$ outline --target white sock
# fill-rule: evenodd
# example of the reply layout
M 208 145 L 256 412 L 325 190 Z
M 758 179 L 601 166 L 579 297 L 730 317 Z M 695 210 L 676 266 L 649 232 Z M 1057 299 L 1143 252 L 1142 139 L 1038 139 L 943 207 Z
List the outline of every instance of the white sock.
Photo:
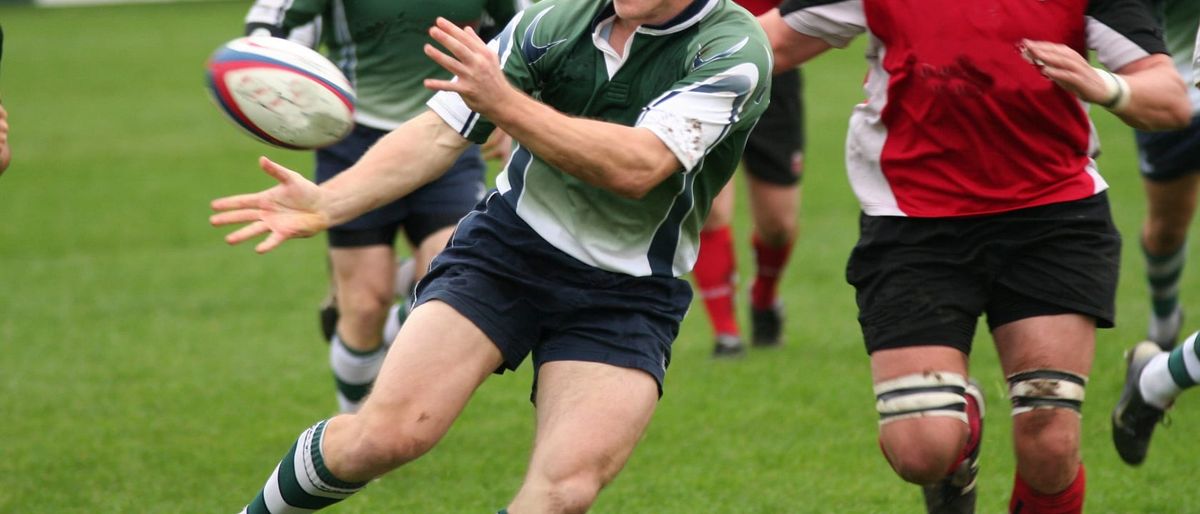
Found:
M 1144 400 L 1151 405 L 1165 410 L 1182 391 L 1195 385 L 1200 381 L 1200 356 L 1197 352 L 1197 337 L 1200 333 L 1194 333 L 1172 351 L 1159 354 L 1152 358 L 1142 371 L 1139 381 L 1139 388 Z
M 356 412 L 359 406 L 370 390 L 379 372 L 386 354 L 386 346 L 382 345 L 373 351 L 359 352 L 347 347 L 341 339 L 339 335 L 335 335 L 330 344 L 330 361 L 336 384 L 338 401 L 341 412 L 346 413 Z

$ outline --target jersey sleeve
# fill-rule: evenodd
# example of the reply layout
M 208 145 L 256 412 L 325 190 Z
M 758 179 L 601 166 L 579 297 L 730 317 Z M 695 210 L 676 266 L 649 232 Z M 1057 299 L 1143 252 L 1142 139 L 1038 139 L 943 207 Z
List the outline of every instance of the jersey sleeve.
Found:
M 522 21 L 530 12 L 526 10 L 517 13 L 500 34 L 489 42 L 488 46 L 498 55 L 501 67 L 510 84 L 524 92 L 532 94 L 536 88 L 537 78 L 532 62 L 539 56 L 530 57 L 529 51 L 518 47 L 525 45 L 536 51 L 540 50 L 544 51 L 544 47 L 527 44 L 538 36 L 533 33 L 536 29 L 536 19 L 550 10 L 539 11 L 533 23 L 527 24 Z M 464 137 L 476 143 L 483 144 L 495 128 L 495 124 L 471 110 L 457 93 L 446 91 L 439 91 L 427 102 L 427 106 Z
M 784 0 L 779 7 L 782 20 L 794 30 L 803 34 L 821 39 L 835 48 L 845 48 L 856 36 L 866 31 L 866 19 L 861 0 Z
M 1097 60 L 1110 70 L 1117 70 L 1133 62 L 1157 53 L 1167 54 L 1161 26 L 1156 22 L 1150 6 L 1143 0 L 1091 0 L 1086 12 L 1087 47 L 1096 51 Z
M 690 171 L 702 162 L 708 151 L 740 127 L 753 125 L 766 107 L 769 95 L 771 62 L 770 51 L 762 41 L 744 36 L 739 39 L 730 37 L 719 39 L 703 47 L 693 60 L 690 73 L 644 108 L 635 126 L 649 129 L 671 150 L 686 171 Z
M 328 0 L 256 0 L 245 17 L 245 35 L 260 34 L 264 32 L 274 37 L 291 39 L 314 48 L 319 40 L 320 16 L 327 6 Z

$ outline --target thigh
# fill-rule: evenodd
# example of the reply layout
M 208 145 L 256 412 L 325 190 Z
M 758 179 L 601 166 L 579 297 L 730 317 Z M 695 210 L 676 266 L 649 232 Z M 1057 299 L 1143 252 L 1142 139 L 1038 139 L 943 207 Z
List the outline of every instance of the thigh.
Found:
M 544 364 L 539 371 L 540 386 L 536 395 L 537 431 L 529 474 L 535 477 L 539 475 L 552 480 L 588 472 L 596 474 L 602 483 L 612 479 L 624 465 L 650 420 L 658 399 L 658 393 L 655 379 L 644 371 L 591 362 L 557 361 Z
M 1094 318 L 1076 313 L 1029 317 L 996 327 L 992 332 L 1002 367 L 1006 376 L 1025 371 L 1045 369 L 1066 371 L 1085 377 L 1090 373 L 1094 354 L 1096 325 Z

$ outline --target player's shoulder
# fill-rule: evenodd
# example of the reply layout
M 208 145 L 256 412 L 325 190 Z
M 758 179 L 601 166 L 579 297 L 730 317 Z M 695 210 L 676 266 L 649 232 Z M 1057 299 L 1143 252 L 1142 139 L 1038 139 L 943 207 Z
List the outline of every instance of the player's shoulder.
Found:
M 714 62 L 719 58 L 731 61 L 746 61 L 765 66 L 769 69 L 770 47 L 766 36 L 757 20 L 747 11 L 730 0 L 716 0 L 720 5 L 701 22 L 694 41 L 697 53 L 696 63 Z

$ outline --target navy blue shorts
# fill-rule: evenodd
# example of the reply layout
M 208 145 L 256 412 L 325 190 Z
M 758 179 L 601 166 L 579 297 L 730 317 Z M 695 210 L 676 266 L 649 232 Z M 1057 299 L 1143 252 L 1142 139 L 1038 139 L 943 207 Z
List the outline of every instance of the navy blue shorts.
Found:
M 1167 181 L 1200 171 L 1200 116 L 1193 116 L 1190 126 L 1176 131 L 1156 132 L 1135 131 L 1135 137 L 1137 142 L 1140 171 L 1146 179 L 1154 181 Z
M 399 229 L 403 227 L 410 243 L 417 245 L 432 233 L 455 224 L 482 199 L 485 191 L 484 181 L 485 165 L 478 147 L 472 145 L 443 176 L 400 199 L 371 211 L 344 224 L 329 228 L 328 235 L 331 247 L 355 247 L 381 244 L 391 246 Z M 344 141 L 316 152 L 316 182 L 321 183 L 327 181 L 357 161 L 366 150 L 389 132 L 356 124 L 354 130 Z
M 1041 206 L 992 215 L 949 218 L 919 218 L 863 215 L 860 220 L 860 238 L 850 257 L 846 279 L 855 287 L 861 325 L 868 353 L 884 349 L 923 345 L 945 345 L 969 354 L 978 318 L 985 313 L 991 330 L 1010 322 L 1037 316 L 1076 313 L 1093 317 L 1098 327 L 1113 327 L 1121 240 L 1112 220 L 1105 192 L 1082 200 Z
M 536 372 L 543 363 L 553 361 L 586 361 L 642 370 L 656 378 L 660 394 L 671 355 L 671 347 L 692 299 L 690 283 L 674 277 L 638 277 L 606 271 L 584 264 L 550 245 L 528 226 L 498 193 L 493 193 L 459 224 L 447 247 L 434 259 L 427 274 L 416 286 L 415 305 L 436 299 L 445 302 L 472 321 L 493 341 L 503 355 L 504 363 L 497 373 L 516 369 L 531 352 Z

